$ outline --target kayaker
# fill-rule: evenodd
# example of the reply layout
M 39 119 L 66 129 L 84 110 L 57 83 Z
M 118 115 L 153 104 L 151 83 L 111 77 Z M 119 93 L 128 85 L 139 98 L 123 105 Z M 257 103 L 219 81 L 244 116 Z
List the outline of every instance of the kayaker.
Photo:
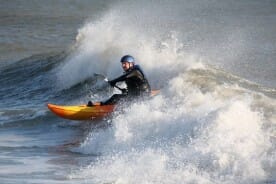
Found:
M 146 96 L 150 96 L 151 90 L 151 88 L 147 79 L 144 73 L 139 65 L 135 64 L 135 58 L 130 55 L 126 55 L 122 57 L 120 61 L 123 69 L 124 70 L 124 74 L 113 80 L 109 81 L 109 84 L 113 87 L 115 87 L 117 82 L 125 82 L 127 86 L 127 89 L 123 89 L 121 94 L 115 94 L 110 98 L 104 102 L 101 102 L 101 105 L 114 104 L 118 103 L 119 101 L 123 99 L 130 100 L 134 98 L 144 97 Z M 87 105 L 89 106 L 93 106 L 93 104 L 90 100 Z

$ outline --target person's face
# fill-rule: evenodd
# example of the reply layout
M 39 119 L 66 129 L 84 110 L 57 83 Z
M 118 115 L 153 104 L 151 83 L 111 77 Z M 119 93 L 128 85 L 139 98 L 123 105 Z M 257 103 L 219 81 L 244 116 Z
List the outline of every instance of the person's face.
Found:
M 134 64 L 127 62 L 122 62 L 122 67 L 124 71 L 125 71 L 129 70 L 132 66 Z

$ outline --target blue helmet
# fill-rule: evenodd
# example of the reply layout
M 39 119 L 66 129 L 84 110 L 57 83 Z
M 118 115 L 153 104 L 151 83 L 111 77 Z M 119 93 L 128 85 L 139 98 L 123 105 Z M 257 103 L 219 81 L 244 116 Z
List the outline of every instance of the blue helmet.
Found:
M 121 63 L 125 62 L 134 63 L 135 61 L 134 57 L 133 57 L 130 55 L 126 55 L 122 57 L 120 61 Z

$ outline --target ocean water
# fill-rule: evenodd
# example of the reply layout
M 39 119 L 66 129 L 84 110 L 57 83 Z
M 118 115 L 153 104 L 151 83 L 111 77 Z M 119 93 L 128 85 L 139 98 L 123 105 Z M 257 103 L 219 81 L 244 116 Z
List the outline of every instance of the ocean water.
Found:
M 276 35 L 276 2 L 267 0 L 263 1 L 251 0 L 240 1 L 230 0 L 197 0 L 193 1 L 181 0 L 138 1 L 110 0 L 99 1 L 47 0 L 1 0 L 0 7 L 0 178 L 0 184 L 43 183 L 47 184 L 66 183 L 114 183 L 118 184 L 133 183 L 157 183 L 240 184 L 276 184 Z M 147 75 L 152 88 L 161 90 L 160 94 L 146 101 L 134 101 L 105 119 L 94 121 L 73 121 L 62 119 L 52 114 L 47 108 L 47 103 L 70 105 L 86 103 L 88 100 L 97 101 L 105 99 L 117 91 L 109 87 L 97 74 L 101 74 L 111 79 L 123 73 L 119 61 L 123 54 L 131 54 L 142 67 Z

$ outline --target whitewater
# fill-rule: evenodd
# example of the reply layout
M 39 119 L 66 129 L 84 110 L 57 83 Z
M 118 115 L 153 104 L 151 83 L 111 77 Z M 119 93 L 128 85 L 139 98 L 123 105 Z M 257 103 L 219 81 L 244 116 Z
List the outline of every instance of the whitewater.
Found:
M 129 1 L 96 1 L 77 3 L 69 2 L 70 6 L 64 6 L 64 2 L 56 2 L 55 6 L 28 3 L 24 1 L 17 12 L 24 18 L 10 18 L 14 15 L 4 11 L 1 15 L 9 30 L 15 29 L 16 25 L 29 34 L 33 31 L 39 35 L 43 32 L 44 45 L 35 41 L 37 37 L 1 39 L 6 45 L 0 47 L 3 51 L 8 47 L 16 48 L 1 56 L 0 75 L 0 182 L 4 184 L 25 183 L 112 183 L 120 184 L 131 183 L 188 183 L 211 184 L 218 183 L 229 184 L 276 183 L 276 117 L 275 58 L 276 38 L 272 36 L 275 29 L 275 3 L 268 1 L 263 2 L 253 1 L 238 2 L 234 1 L 143 1 L 139 2 Z M 121 91 L 111 88 L 98 74 L 111 79 L 121 75 L 120 57 L 126 54 L 133 55 L 146 74 L 153 89 L 160 89 L 160 93 L 149 100 L 131 102 L 106 118 L 94 121 L 73 121 L 62 119 L 52 114 L 46 107 L 47 102 L 65 105 L 85 104 L 88 100 L 99 101 Z M 19 4 L 6 2 L 2 5 L 11 10 Z M 29 26 L 42 21 L 41 29 L 34 30 Z M 20 23 L 32 19 L 30 25 Z M 47 11 L 52 9 L 56 10 L 51 16 Z M 58 44 L 48 40 L 51 36 Z M 2 31 L 3 36 L 11 33 Z M 12 20 L 14 25 L 8 26 Z M 18 49 L 20 45 L 25 49 Z

